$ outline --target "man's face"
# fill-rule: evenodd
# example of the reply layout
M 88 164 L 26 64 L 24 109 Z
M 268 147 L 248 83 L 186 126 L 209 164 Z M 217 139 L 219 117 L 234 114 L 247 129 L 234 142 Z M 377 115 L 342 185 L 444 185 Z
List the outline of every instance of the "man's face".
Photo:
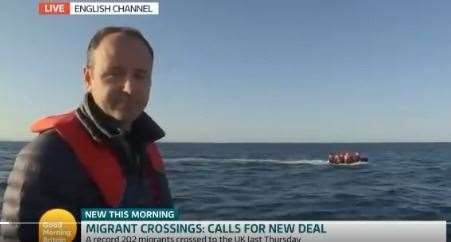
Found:
M 91 61 L 91 66 L 85 67 L 84 72 L 86 90 L 91 93 L 95 102 L 104 112 L 118 121 L 122 128 L 129 128 L 129 125 L 141 114 L 148 102 L 151 83 L 152 60 L 149 51 L 144 43 L 136 38 L 130 37 L 121 33 L 113 33 L 104 37 L 97 48 L 93 53 Z

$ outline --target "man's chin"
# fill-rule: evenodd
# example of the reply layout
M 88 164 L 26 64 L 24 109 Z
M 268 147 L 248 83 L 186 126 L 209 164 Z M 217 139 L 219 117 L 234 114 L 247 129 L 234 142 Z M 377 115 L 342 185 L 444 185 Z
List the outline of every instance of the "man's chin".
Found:
M 119 113 L 115 113 L 113 116 L 114 120 L 120 124 L 130 124 L 137 119 L 139 115 L 132 114 L 134 115 L 129 114 Z

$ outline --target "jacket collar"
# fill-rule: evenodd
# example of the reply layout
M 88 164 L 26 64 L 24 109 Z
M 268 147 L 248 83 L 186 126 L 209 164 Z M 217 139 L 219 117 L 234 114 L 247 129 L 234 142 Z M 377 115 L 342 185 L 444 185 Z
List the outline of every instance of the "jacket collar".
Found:
M 81 104 L 76 111 L 76 115 L 93 139 L 99 142 L 109 142 L 129 136 L 140 143 L 149 142 L 149 141 L 153 142 L 165 136 L 165 133 L 151 117 L 144 112 L 133 122 L 130 132 L 127 132 L 119 128 L 115 124 L 114 119 L 102 111 L 98 105 L 94 101 L 90 93 L 87 93 L 84 98 Z

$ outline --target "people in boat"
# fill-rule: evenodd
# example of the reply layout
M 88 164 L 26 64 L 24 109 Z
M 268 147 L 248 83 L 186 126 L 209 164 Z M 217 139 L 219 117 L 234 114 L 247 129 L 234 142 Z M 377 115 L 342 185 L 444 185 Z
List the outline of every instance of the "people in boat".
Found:
M 347 152 L 343 153 L 330 153 L 328 159 L 330 163 L 339 164 L 349 164 L 361 161 L 367 161 L 367 158 L 363 157 L 361 157 L 359 152 L 351 153 L 353 152 Z

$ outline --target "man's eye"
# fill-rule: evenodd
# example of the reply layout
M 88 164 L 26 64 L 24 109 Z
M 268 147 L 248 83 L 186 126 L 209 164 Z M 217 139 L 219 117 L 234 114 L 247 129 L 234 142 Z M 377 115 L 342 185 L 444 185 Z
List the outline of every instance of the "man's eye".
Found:
M 135 78 L 139 80 L 143 80 L 147 79 L 148 76 L 145 74 L 135 74 Z
M 115 73 L 109 73 L 105 75 L 105 78 L 108 79 L 114 79 L 120 77 L 120 73 L 113 72 Z

